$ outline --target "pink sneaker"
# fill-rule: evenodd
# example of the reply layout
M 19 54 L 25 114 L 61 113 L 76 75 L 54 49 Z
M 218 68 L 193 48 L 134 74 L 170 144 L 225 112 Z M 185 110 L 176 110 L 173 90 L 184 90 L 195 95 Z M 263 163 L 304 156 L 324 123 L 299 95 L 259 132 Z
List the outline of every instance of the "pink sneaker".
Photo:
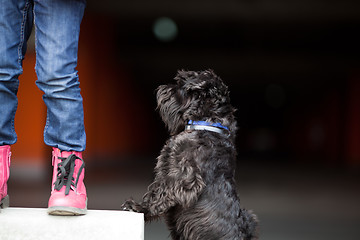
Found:
M 56 148 L 53 148 L 52 159 L 53 170 L 52 187 L 51 195 L 48 204 L 48 213 L 52 215 L 82 215 L 86 214 L 87 208 L 87 198 L 86 189 L 83 181 L 84 177 L 84 168 L 85 164 L 82 158 L 82 153 L 73 151 L 72 152 L 62 151 Z
M 7 182 L 9 178 L 10 171 L 10 158 L 11 154 L 9 145 L 3 145 L 5 146 L 0 146 L 0 208 L 5 208 L 9 206 L 9 197 L 7 193 Z

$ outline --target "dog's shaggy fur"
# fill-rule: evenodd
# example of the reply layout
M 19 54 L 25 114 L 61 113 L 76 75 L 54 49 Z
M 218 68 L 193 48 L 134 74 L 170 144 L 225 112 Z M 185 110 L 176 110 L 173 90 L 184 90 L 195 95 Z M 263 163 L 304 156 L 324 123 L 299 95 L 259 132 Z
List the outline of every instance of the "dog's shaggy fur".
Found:
M 147 222 L 159 217 L 164 216 L 173 240 L 248 240 L 256 238 L 257 219 L 255 215 L 241 207 L 237 193 L 234 179 L 236 155 L 236 150 L 234 144 L 236 129 L 236 122 L 234 116 L 235 109 L 231 106 L 228 88 L 218 76 L 211 70 L 198 72 L 190 71 L 179 71 L 175 78 L 176 84 L 162 85 L 157 90 L 157 99 L 158 109 L 162 118 L 169 130 L 171 136 L 163 148 L 157 162 L 155 169 L 155 180 L 149 187 L 140 204 L 131 199 L 122 204 L 122 209 L 143 213 Z M 189 120 L 198 121 L 206 121 L 212 123 L 219 123 L 229 129 L 229 135 L 203 130 L 184 130 Z

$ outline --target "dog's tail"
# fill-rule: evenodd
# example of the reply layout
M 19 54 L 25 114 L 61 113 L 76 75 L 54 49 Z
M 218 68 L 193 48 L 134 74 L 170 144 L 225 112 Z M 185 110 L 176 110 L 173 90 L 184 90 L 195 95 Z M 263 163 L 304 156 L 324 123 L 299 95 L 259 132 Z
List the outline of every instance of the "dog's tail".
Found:
M 241 224 L 243 235 L 244 235 L 243 238 L 245 240 L 253 240 L 258 239 L 258 220 L 257 216 L 250 210 L 242 209 L 240 211 L 240 218 L 242 221 L 242 226 Z

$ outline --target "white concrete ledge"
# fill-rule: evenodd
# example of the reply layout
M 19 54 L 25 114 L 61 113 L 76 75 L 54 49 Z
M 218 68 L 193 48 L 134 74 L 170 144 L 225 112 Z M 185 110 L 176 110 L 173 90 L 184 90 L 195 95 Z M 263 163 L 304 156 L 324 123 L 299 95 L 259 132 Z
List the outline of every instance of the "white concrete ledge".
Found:
M 47 214 L 47 209 L 33 208 L 7 208 L 0 211 L 0 239 L 3 240 L 58 240 L 72 239 L 83 240 L 112 240 L 116 239 L 129 240 L 144 240 L 144 221 L 143 214 L 120 211 L 96 210 L 88 210 L 87 214 L 83 216 L 52 216 Z

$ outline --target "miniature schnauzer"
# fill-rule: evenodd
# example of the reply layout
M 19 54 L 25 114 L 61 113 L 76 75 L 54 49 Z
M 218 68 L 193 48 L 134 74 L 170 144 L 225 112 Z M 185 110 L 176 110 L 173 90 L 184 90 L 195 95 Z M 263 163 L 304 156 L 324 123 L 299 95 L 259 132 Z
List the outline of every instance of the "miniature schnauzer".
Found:
M 173 240 L 246 240 L 257 239 L 257 218 L 252 212 L 241 208 L 234 179 L 236 156 L 236 149 L 234 144 L 236 131 L 236 121 L 234 117 L 235 108 L 231 106 L 228 88 L 218 76 L 211 70 L 197 72 L 193 71 L 179 71 L 175 79 L 177 83 L 160 86 L 157 90 L 157 103 L 159 112 L 171 135 L 162 150 L 155 168 L 155 179 L 146 192 L 141 203 L 137 203 L 131 199 L 127 200 L 120 209 L 124 210 L 144 213 L 146 223 L 147 222 L 164 216 Z

